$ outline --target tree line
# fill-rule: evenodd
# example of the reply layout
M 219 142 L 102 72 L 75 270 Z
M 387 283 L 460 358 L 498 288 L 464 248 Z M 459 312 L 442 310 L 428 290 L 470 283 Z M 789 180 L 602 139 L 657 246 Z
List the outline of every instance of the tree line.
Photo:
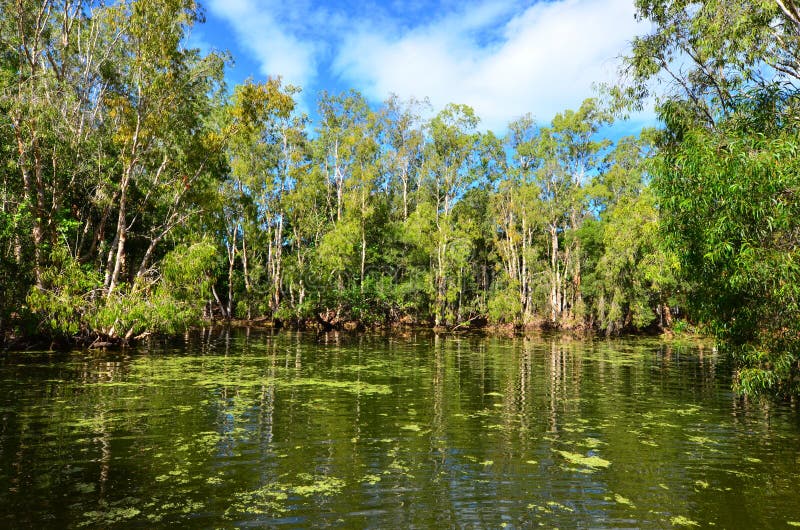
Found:
M 685 318 L 712 331 L 738 361 L 737 383 L 743 392 L 798 392 L 797 245 L 796 101 L 798 10 L 792 1 L 637 0 L 638 16 L 652 23 L 653 31 L 634 40 L 620 83 L 543 123 L 528 114 L 509 124 L 503 137 L 482 130 L 474 110 L 458 103 L 434 110 L 427 102 L 393 96 L 374 106 L 356 91 L 318 95 L 315 121 L 297 110 L 298 89 L 276 78 L 229 87 L 224 82 L 225 55 L 188 48 L 187 33 L 203 16 L 193 0 L 131 0 L 109 3 L 85 0 L 1 0 L 0 5 L 0 261 L 0 337 L 7 342 L 42 335 L 58 342 L 127 341 L 150 332 L 177 332 L 205 318 L 268 319 L 280 324 L 341 328 L 412 324 L 459 330 L 482 325 L 596 330 L 607 334 L 687 325 Z M 616 118 L 655 95 L 663 128 L 611 141 L 607 130 Z

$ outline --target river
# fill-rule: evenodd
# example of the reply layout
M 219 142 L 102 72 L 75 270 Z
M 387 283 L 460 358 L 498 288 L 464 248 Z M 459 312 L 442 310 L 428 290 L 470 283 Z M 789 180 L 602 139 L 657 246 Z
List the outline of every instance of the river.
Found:
M 214 329 L 121 352 L 7 353 L 0 355 L 0 528 L 132 527 L 229 528 L 255 527 L 318 528 L 788 528 L 800 525 L 800 415 L 791 405 L 748 402 L 731 394 L 731 366 L 707 344 L 653 339 L 584 340 L 554 335 L 519 338 L 437 335 L 425 332 L 387 335 L 347 335 Z

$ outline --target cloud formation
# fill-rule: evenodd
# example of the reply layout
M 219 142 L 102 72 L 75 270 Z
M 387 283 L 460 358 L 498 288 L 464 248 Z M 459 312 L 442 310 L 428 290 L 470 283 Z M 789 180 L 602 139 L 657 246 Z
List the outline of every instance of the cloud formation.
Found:
M 361 88 L 370 98 L 379 99 L 393 91 L 403 96 L 428 96 L 436 108 L 452 101 L 471 105 L 489 128 L 502 129 L 509 120 L 531 111 L 538 119 L 547 120 L 563 109 L 577 107 L 584 98 L 590 96 L 593 83 L 613 80 L 618 66 L 617 57 L 625 52 L 630 41 L 642 29 L 633 19 L 633 4 L 628 0 L 567 0 L 555 2 L 538 3 L 511 17 L 501 25 L 498 38 L 482 47 L 474 30 L 488 27 L 497 20 L 489 11 L 483 21 L 473 16 L 460 21 L 455 15 L 397 36 L 367 27 L 345 40 L 334 63 L 336 73 Z
M 264 77 L 280 75 L 289 83 L 305 87 L 313 84 L 316 78 L 317 62 L 321 41 L 305 37 L 290 17 L 280 17 L 281 11 L 274 9 L 275 2 L 252 0 L 208 0 L 207 5 L 211 13 L 228 21 L 234 29 L 239 45 L 257 60 Z
M 383 100 L 392 92 L 404 97 L 429 98 L 437 110 L 450 102 L 469 104 L 483 120 L 482 126 L 499 131 L 511 120 L 529 111 L 544 122 L 563 109 L 577 107 L 583 99 L 592 95 L 592 83 L 614 80 L 619 56 L 625 53 L 633 37 L 647 29 L 634 20 L 633 0 L 560 0 L 534 3 L 517 0 L 484 0 L 455 3 L 404 4 L 337 4 L 300 0 L 281 4 L 272 0 L 210 0 L 210 11 L 227 19 L 234 27 L 242 47 L 258 59 L 263 75 L 281 75 L 289 82 L 304 86 L 307 97 L 322 89 L 357 88 L 375 103 Z

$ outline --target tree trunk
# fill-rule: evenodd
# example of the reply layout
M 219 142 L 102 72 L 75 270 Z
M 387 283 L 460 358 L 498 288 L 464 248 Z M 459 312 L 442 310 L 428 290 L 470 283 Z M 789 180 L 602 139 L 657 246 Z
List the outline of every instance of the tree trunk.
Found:
M 282 244 L 283 238 L 282 234 L 283 226 L 283 215 L 279 215 L 278 226 L 275 236 L 275 254 L 274 258 L 275 264 L 273 274 L 273 303 L 272 305 L 273 313 L 279 309 L 281 301 L 282 269 Z
M 581 240 L 576 236 L 575 239 L 573 253 L 574 254 L 573 261 L 574 264 L 573 269 L 572 288 L 573 286 L 573 303 L 571 311 L 575 318 L 583 318 L 583 315 L 578 315 L 577 310 L 581 308 L 582 304 L 581 279 Z M 581 215 L 577 208 L 573 207 L 571 214 L 571 220 L 573 233 L 579 230 L 582 223 Z
M 446 242 L 440 243 L 437 255 L 437 267 L 436 288 L 437 296 L 435 324 L 438 326 L 446 324 L 446 298 L 447 290 L 446 267 L 445 261 L 446 249 Z
M 226 309 L 219 297 L 217 293 L 214 285 L 212 284 L 211 288 L 214 299 L 216 302 L 223 317 L 224 318 L 228 319 L 231 317 L 227 313 Z
M 339 146 L 337 139 L 334 148 L 335 163 L 334 168 L 334 176 L 336 189 L 337 205 L 337 216 L 336 218 L 337 222 L 341 222 L 342 218 L 343 188 L 343 180 L 344 180 L 341 168 L 339 164 L 339 156 L 338 152 Z
M 227 312 L 226 318 L 230 320 L 233 315 L 233 283 L 235 258 L 237 250 L 236 244 L 238 231 L 236 226 L 234 226 L 231 236 L 231 241 L 228 245 L 228 259 L 229 263 L 228 274 L 228 296 L 226 314 Z
M 366 252 L 366 232 L 364 223 L 362 220 L 362 232 L 361 251 L 360 274 L 360 291 L 362 295 L 364 291 L 365 268 Z
M 560 280 L 558 268 L 558 240 L 557 227 L 551 225 L 550 229 L 551 243 L 551 292 L 550 296 L 551 316 L 551 321 L 554 325 L 560 316 L 560 298 L 559 294 L 560 284 Z
M 129 166 L 125 171 L 120 186 L 120 198 L 115 239 L 116 245 L 116 249 L 110 249 L 114 256 L 114 265 L 108 278 L 107 289 L 107 297 L 110 297 L 117 285 L 119 280 L 119 276 L 125 263 L 126 258 L 125 251 L 125 245 L 127 237 L 127 221 L 126 216 L 127 194 L 132 166 Z
M 138 162 L 139 137 L 142 120 L 142 110 L 141 106 L 137 109 L 136 120 L 136 125 L 131 139 L 130 148 L 130 160 L 124 169 L 120 185 L 120 197 L 117 226 L 115 238 L 117 245 L 114 267 L 107 288 L 107 296 L 110 297 L 115 288 L 118 283 L 120 273 L 125 263 L 125 245 L 127 237 L 127 221 L 126 217 L 127 197 L 131 177 Z M 142 96 L 142 89 L 139 85 L 137 88 L 137 96 L 141 102 Z
M 527 271 L 527 237 L 526 220 L 523 214 L 522 219 L 522 239 L 521 262 L 519 276 L 519 290 L 521 306 L 521 316 L 523 321 L 527 320 L 528 307 L 527 306 L 527 292 L 528 288 Z
M 406 163 L 403 169 L 401 178 L 403 186 L 403 220 L 406 221 L 408 217 L 408 169 Z
M 34 154 L 34 167 L 32 168 L 36 178 L 31 175 L 31 169 L 28 164 L 28 150 L 21 135 L 21 119 L 14 119 L 14 130 L 18 146 L 19 166 L 22 174 L 24 194 L 31 208 L 32 228 L 31 234 L 33 243 L 34 257 L 33 269 L 36 285 L 42 287 L 42 281 L 41 276 L 43 264 L 42 248 L 43 236 L 42 220 L 44 215 L 43 208 L 43 192 L 40 188 L 41 184 L 41 168 L 37 162 L 40 158 Z M 33 145 L 34 149 L 36 145 L 35 139 Z
M 246 242 L 246 238 L 243 229 L 242 246 L 241 254 L 242 258 L 242 269 L 245 285 L 247 309 L 247 318 L 249 321 L 252 317 L 251 308 L 251 286 L 249 274 L 248 260 L 248 256 Z

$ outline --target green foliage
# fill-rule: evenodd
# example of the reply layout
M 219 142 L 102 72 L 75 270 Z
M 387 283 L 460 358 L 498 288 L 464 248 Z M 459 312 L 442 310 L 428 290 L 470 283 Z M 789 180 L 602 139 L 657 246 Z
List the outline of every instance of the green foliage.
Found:
M 603 232 L 604 253 L 598 265 L 601 281 L 598 294 L 607 306 L 607 312 L 600 311 L 599 318 L 601 327 L 609 334 L 630 326 L 639 329 L 648 327 L 655 319 L 653 308 L 663 301 L 662 294 L 668 286 L 666 281 L 657 274 L 670 266 L 669 257 L 660 249 L 658 231 L 658 216 L 653 197 L 648 189 L 637 196 L 625 198 L 615 205 Z
M 633 82 L 628 94 L 640 98 L 654 91 L 655 80 L 669 80 L 666 96 L 660 102 L 681 101 L 688 103 L 686 110 L 699 122 L 711 124 L 728 115 L 734 109 L 736 96 L 746 86 L 767 81 L 762 73 L 769 71 L 785 79 L 797 78 L 797 47 L 798 26 L 789 11 L 783 12 L 778 3 L 768 0 L 711 0 L 697 1 L 675 0 L 636 0 L 638 17 L 651 23 L 652 31 L 633 40 L 632 54 L 628 59 L 628 72 Z M 790 0 L 786 5 L 797 14 L 795 2 Z
M 497 292 L 492 296 L 488 303 L 488 315 L 491 321 L 495 323 L 516 323 L 521 320 L 522 308 L 522 304 L 519 298 L 519 291 L 512 286 Z
M 83 266 L 67 252 L 63 246 L 57 246 L 50 257 L 51 265 L 42 272 L 42 285 L 32 287 L 26 299 L 29 310 L 39 319 L 41 331 L 49 335 L 77 335 L 85 326 L 84 316 L 94 311 L 99 288 L 102 284 L 98 274 L 90 268 Z
M 136 286 L 131 287 L 123 285 L 94 313 L 89 315 L 88 322 L 91 327 L 113 337 L 119 336 L 129 339 L 145 332 L 166 333 L 177 333 L 198 322 L 199 316 L 191 304 L 174 298 L 166 289 L 157 288 L 145 293 Z
M 337 274 L 354 269 L 357 252 L 357 247 L 360 237 L 360 226 L 357 221 L 348 219 L 336 225 L 322 237 L 316 255 L 322 269 L 327 276 L 332 277 Z
M 626 65 L 633 84 L 614 92 L 638 98 L 654 91 L 656 80 L 671 79 L 666 92 L 659 95 L 660 114 L 665 126 L 652 170 L 664 241 L 675 256 L 673 265 L 660 268 L 650 259 L 645 260 L 644 277 L 675 292 L 679 284 L 688 293 L 693 315 L 719 340 L 721 349 L 731 354 L 738 365 L 735 387 L 744 394 L 796 395 L 800 390 L 798 307 L 797 229 L 798 113 L 796 83 L 800 76 L 798 49 L 800 42 L 800 12 L 794 0 L 780 2 L 639 0 L 636 4 L 639 18 L 651 22 L 652 31 L 636 39 Z M 670 277 L 670 271 L 680 272 L 679 283 Z
M 180 245 L 168 253 L 162 261 L 162 281 L 159 286 L 177 300 L 184 301 L 195 305 L 203 303 L 209 296 L 218 250 L 217 246 L 207 239 L 191 244 L 185 243 Z
M 28 254 L 16 242 L 19 234 L 25 232 L 29 221 L 24 205 L 20 205 L 19 210 L 13 213 L 0 212 L 0 248 L 4 249 L 0 253 L 0 284 L 4 289 L 3 295 L 0 299 L 0 343 L 3 342 L 6 330 L 18 325 L 21 317 L 20 312 L 25 303 L 25 299 L 28 294 L 28 288 L 32 283 L 31 270 L 29 266 L 30 255 L 16 255 L 18 250 L 19 254 Z
M 165 256 L 162 266 L 162 279 L 154 285 L 147 286 L 139 284 L 117 290 L 91 318 L 90 323 L 94 329 L 118 332 L 124 332 L 125 339 L 144 332 L 177 333 L 199 322 L 202 310 L 209 295 L 213 268 L 216 257 L 217 247 L 206 241 L 188 245 L 180 245 Z
M 661 203 L 665 232 L 671 245 L 679 255 L 682 273 L 695 285 L 692 303 L 698 315 L 740 364 L 737 380 L 738 390 L 750 394 L 765 392 L 789 395 L 799 392 L 800 314 L 800 269 L 797 265 L 800 204 L 795 195 L 800 188 L 798 147 L 800 136 L 795 119 L 795 94 L 756 92 L 739 101 L 730 117 L 711 130 L 686 122 L 681 114 L 665 111 L 669 134 L 659 157 L 655 175 L 655 188 Z

